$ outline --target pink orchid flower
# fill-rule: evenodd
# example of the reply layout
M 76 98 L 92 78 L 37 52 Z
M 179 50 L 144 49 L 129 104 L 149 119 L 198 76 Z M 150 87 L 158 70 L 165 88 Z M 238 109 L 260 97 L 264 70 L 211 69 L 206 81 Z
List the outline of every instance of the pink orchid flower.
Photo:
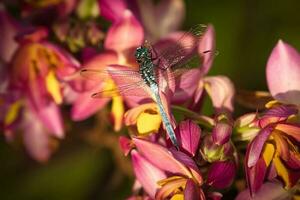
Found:
M 204 194 L 200 186 L 204 183 L 200 172 L 194 161 L 188 156 L 182 152 L 166 148 L 158 144 L 150 142 L 145 140 L 134 138 L 133 141 L 138 151 L 132 151 L 134 171 L 138 180 L 151 198 L 160 199 L 164 199 L 168 197 L 177 196 L 181 197 L 184 195 L 194 197 L 197 199 L 204 199 Z M 152 170 L 156 169 L 156 173 Z M 152 174 L 148 171 L 153 171 Z M 144 163 L 140 162 L 144 160 Z M 171 174 L 168 176 L 165 174 Z
M 47 30 L 40 28 L 18 36 L 18 46 L 11 59 L 10 64 L 6 64 L 5 67 L 10 67 L 6 74 L 9 78 L 8 83 L 3 92 L 4 93 L 5 115 L 2 120 L 5 129 L 5 133 L 8 140 L 13 140 L 16 130 L 20 130 L 24 131 L 23 137 L 25 145 L 32 157 L 40 161 L 46 161 L 49 157 L 52 151 L 50 137 L 59 138 L 63 138 L 64 134 L 63 125 L 58 105 L 63 102 L 64 96 L 63 89 L 68 86 L 64 84 L 64 78 L 77 71 L 78 65 L 77 61 L 68 54 L 58 47 L 44 40 L 47 35 Z
M 272 51 L 267 64 L 266 69 L 266 73 L 267 81 L 270 93 L 275 99 L 283 103 L 299 105 L 300 103 L 300 55 L 298 51 L 290 45 L 281 40 L 279 40 L 277 44 Z
M 293 187 L 298 181 L 300 178 L 299 168 L 300 170 L 300 160 L 299 145 L 298 145 L 300 138 L 300 124 L 294 120 L 299 110 L 295 106 L 283 105 L 274 105 L 258 119 L 258 125 L 260 130 L 248 146 L 245 161 L 245 167 L 249 189 L 252 196 L 258 191 L 266 179 L 272 180 L 278 177 L 283 181 L 286 189 Z
M 116 88 L 114 80 L 108 73 L 106 74 L 96 73 L 99 71 L 108 71 L 109 65 L 128 65 L 133 67 L 137 66 L 133 57 L 135 48 L 142 44 L 144 37 L 144 35 L 142 27 L 129 10 L 123 11 L 123 17 L 113 23 L 113 24 L 108 31 L 104 44 L 106 50 L 98 55 L 94 56 L 84 64 L 86 72 L 88 71 L 85 76 L 89 78 L 98 80 L 98 82 L 87 80 L 83 81 L 84 86 L 80 86 L 80 90 L 84 90 L 84 92 L 80 92 L 76 101 L 74 102 L 72 110 L 72 118 L 75 120 L 81 120 L 90 116 L 102 108 L 112 99 L 112 113 L 115 124 L 115 130 L 120 130 L 123 122 L 124 107 L 123 102 L 123 98 L 120 96 L 115 96 L 104 98 L 91 98 L 91 94 L 104 90 L 112 89 Z M 80 84 L 76 83 L 77 91 Z M 130 39 L 128 39 L 127 35 L 131 35 Z M 88 73 L 91 71 L 95 71 L 95 73 Z

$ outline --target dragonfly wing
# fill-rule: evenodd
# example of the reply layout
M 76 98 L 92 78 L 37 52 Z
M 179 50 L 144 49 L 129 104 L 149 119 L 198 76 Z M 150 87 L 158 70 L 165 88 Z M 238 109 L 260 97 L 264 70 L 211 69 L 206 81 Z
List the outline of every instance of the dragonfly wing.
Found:
M 126 84 L 121 85 L 117 83 L 116 82 L 116 86 L 108 85 L 105 86 L 97 92 L 93 94 L 92 95 L 93 98 L 104 98 L 120 96 L 127 97 L 132 97 L 149 98 L 151 94 L 151 92 L 147 86 L 143 81 L 138 81 L 140 82 L 134 82 Z
M 124 69 L 117 70 L 113 70 L 113 68 L 102 69 L 92 68 L 83 68 L 80 72 L 82 76 L 88 79 L 102 81 L 112 77 L 113 76 L 117 78 L 118 77 L 123 79 L 124 78 L 128 78 L 132 80 L 136 80 L 137 79 L 139 74 L 137 70 L 126 67 L 124 67 Z
M 186 32 L 179 37 L 177 37 L 177 41 L 176 42 L 172 41 L 166 42 L 164 43 L 168 43 L 172 42 L 174 44 L 167 47 L 163 47 L 167 45 L 159 45 L 162 47 L 157 46 L 160 51 L 158 52 L 159 56 L 156 59 L 160 68 L 164 69 L 168 68 L 181 67 L 186 67 L 185 63 L 186 63 L 193 58 L 197 52 L 197 48 L 201 37 L 205 31 L 206 27 L 205 25 L 197 25 L 193 27 L 187 32 Z

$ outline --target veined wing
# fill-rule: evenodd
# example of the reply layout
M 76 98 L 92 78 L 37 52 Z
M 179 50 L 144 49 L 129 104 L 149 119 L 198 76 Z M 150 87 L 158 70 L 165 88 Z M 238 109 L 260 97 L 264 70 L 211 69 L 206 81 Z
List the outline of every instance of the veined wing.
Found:
M 151 93 L 148 87 L 144 82 L 141 77 L 137 70 L 126 67 L 121 67 L 117 65 L 112 65 L 111 69 L 105 69 L 85 68 L 81 70 L 81 75 L 89 79 L 98 80 L 103 81 L 100 88 L 98 92 L 92 94 L 92 97 L 97 98 L 103 98 L 119 96 L 130 96 L 145 97 L 149 97 Z
M 123 85 L 118 85 L 112 88 L 105 89 L 105 87 L 92 95 L 93 98 L 103 98 L 120 96 L 127 97 L 125 96 L 139 97 L 143 97 L 147 98 L 148 96 L 150 99 L 151 92 L 149 88 L 147 86 L 143 81 L 139 81 L 141 82 L 137 82 Z
M 183 34 L 174 44 L 170 46 L 165 48 L 164 50 L 160 51 L 158 58 L 157 56 L 158 63 L 160 68 L 164 69 L 171 68 L 172 70 L 176 69 L 181 68 L 191 67 L 191 63 L 188 65 L 185 64 L 189 62 L 189 61 L 195 59 L 195 55 L 197 52 L 197 48 L 201 37 L 205 31 L 206 27 L 206 26 L 201 24 L 193 27 L 188 31 Z
M 140 78 L 139 72 L 137 70 L 128 68 L 120 70 L 110 70 L 106 69 L 88 68 L 83 68 L 80 72 L 81 75 L 86 78 L 92 80 L 102 81 L 113 77 L 124 79 L 124 78 L 127 79 L 127 78 L 131 80 L 139 80 Z

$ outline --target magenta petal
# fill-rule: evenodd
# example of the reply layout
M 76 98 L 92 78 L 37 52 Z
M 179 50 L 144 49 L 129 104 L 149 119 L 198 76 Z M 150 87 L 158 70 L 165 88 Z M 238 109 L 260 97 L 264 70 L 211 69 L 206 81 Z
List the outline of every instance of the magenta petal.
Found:
M 205 80 L 205 88 L 211 99 L 214 107 L 217 111 L 221 111 L 225 110 L 229 111 L 233 111 L 233 99 L 235 91 L 234 86 L 230 79 L 224 76 L 213 76 L 211 77 L 205 77 L 204 82 Z
M 75 101 L 74 103 L 73 101 L 73 106 L 71 112 L 72 121 L 73 120 L 78 121 L 83 120 L 89 117 L 94 114 L 106 105 L 110 100 L 110 98 L 92 98 L 92 96 L 93 92 L 91 90 L 90 92 L 86 92 L 79 94 Z
M 210 185 L 218 189 L 223 189 L 230 186 L 234 179 L 236 172 L 236 167 L 234 162 L 232 161 L 226 161 L 222 162 L 214 162 L 209 169 L 208 173 L 207 182 Z
M 221 193 L 217 192 L 211 192 L 206 195 L 208 196 L 210 200 L 221 200 L 223 196 Z
M 119 139 L 119 143 L 122 150 L 125 156 L 127 156 L 132 148 L 131 141 L 130 139 L 124 136 L 120 136 Z
M 300 102 L 300 56 L 299 52 L 290 45 L 286 43 L 281 40 L 279 40 L 277 44 L 272 51 L 267 63 L 266 72 L 268 86 L 271 93 L 274 98 L 284 103 L 299 104 Z
M 116 21 L 122 17 L 122 13 L 125 11 L 127 6 L 124 0 L 113 0 L 115 1 L 107 0 L 99 0 L 100 11 L 101 15 L 102 16 L 107 19 L 112 21 L 112 22 Z
M 199 55 L 203 58 L 203 62 L 201 70 L 203 75 L 207 74 L 211 67 L 215 56 L 215 33 L 213 25 L 209 24 L 206 30 L 199 43 L 198 50 Z
M 171 152 L 169 151 L 164 147 L 158 144 L 153 143 L 148 141 L 136 138 L 133 138 L 134 143 L 140 153 L 154 165 L 163 170 L 169 172 L 176 174 L 191 175 L 189 171 L 181 162 L 174 158 Z
M 266 182 L 266 183 L 262 185 L 259 191 L 252 197 L 250 195 L 249 189 L 245 190 L 238 194 L 238 195 L 236 198 L 236 200 L 257 200 L 278 199 L 285 200 L 292 199 L 292 194 L 285 190 L 281 184 L 280 182 Z
M 269 136 L 272 132 L 274 128 L 271 126 L 267 126 L 258 133 L 257 135 L 249 145 L 247 149 L 247 151 L 246 164 L 249 168 L 250 167 L 254 166 L 259 159 L 261 152 L 265 143 Z
M 266 174 L 266 165 L 264 160 L 262 159 L 264 158 L 260 158 L 257 162 L 255 166 L 249 168 L 246 166 L 245 166 L 247 182 L 250 193 L 253 195 L 259 190 L 264 181 Z
M 142 44 L 144 39 L 144 34 L 142 26 L 129 10 L 127 10 L 123 12 L 123 17 L 112 25 L 108 31 L 106 39 L 104 43 L 105 48 L 110 50 L 114 50 L 117 52 L 123 52 L 130 49 L 134 49 Z
M 201 130 L 197 124 L 193 123 L 193 121 L 189 120 L 185 120 L 187 121 L 182 121 L 179 125 L 180 142 L 181 148 L 183 148 L 185 152 L 191 155 L 191 156 L 195 156 L 196 152 L 197 152 L 201 134 Z
M 219 122 L 221 123 L 217 123 L 215 127 L 213 128 L 212 132 L 212 136 L 213 142 L 219 145 L 222 145 L 228 142 L 230 138 L 232 131 L 232 126 L 227 123 L 225 123 Z
M 184 194 L 184 200 L 200 200 L 200 190 L 199 185 L 198 187 L 192 179 L 188 179 L 185 187 Z
M 133 168 L 135 175 L 138 180 L 143 187 L 144 190 L 148 193 L 150 197 L 154 198 L 155 196 L 156 191 L 159 187 L 157 183 L 159 181 L 165 178 L 166 178 L 166 176 L 163 171 L 162 171 L 158 168 L 152 164 L 135 150 L 134 149 L 131 153 Z
M 201 173 L 198 167 L 193 159 L 184 153 L 180 151 L 176 150 L 174 149 L 176 148 L 171 148 L 170 151 L 174 157 L 176 159 L 186 166 L 191 172 L 194 178 L 198 183 L 198 184 L 202 184 L 203 180 Z M 189 175 L 188 173 L 187 175 Z
M 287 118 L 298 113 L 298 109 L 297 108 L 293 106 L 284 105 L 281 105 L 274 107 L 270 109 L 265 112 L 264 116 L 273 117 Z

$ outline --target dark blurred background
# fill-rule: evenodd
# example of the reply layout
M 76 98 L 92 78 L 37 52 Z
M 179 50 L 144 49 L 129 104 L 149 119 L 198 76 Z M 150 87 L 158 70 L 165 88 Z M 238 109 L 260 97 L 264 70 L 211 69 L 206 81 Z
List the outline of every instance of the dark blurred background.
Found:
M 41 164 L 30 159 L 18 144 L 7 145 L 2 135 L 0 139 L 0 198 L 6 200 L 14 199 L 35 200 L 45 199 L 50 200 L 70 199 L 74 200 L 89 199 L 124 199 L 130 195 L 133 179 L 126 163 L 120 155 L 111 150 L 113 146 L 118 144 L 108 140 L 104 145 L 91 141 L 104 140 L 100 137 L 88 140 L 84 136 L 80 130 L 87 129 L 95 123 L 92 118 L 87 121 L 78 123 L 75 131 L 70 131 L 65 140 L 61 142 L 57 151 L 47 163 Z M 232 0 L 222 1 L 214 0 L 204 1 L 188 0 L 186 4 L 186 19 L 183 28 L 188 28 L 195 24 L 204 23 L 212 23 L 216 29 L 217 47 L 219 54 L 216 58 L 212 69 L 209 74 L 213 75 L 220 74 L 229 76 L 237 88 L 252 90 L 267 90 L 265 75 L 265 66 L 269 55 L 279 38 L 300 49 L 300 11 L 300 2 L 296 0 Z

